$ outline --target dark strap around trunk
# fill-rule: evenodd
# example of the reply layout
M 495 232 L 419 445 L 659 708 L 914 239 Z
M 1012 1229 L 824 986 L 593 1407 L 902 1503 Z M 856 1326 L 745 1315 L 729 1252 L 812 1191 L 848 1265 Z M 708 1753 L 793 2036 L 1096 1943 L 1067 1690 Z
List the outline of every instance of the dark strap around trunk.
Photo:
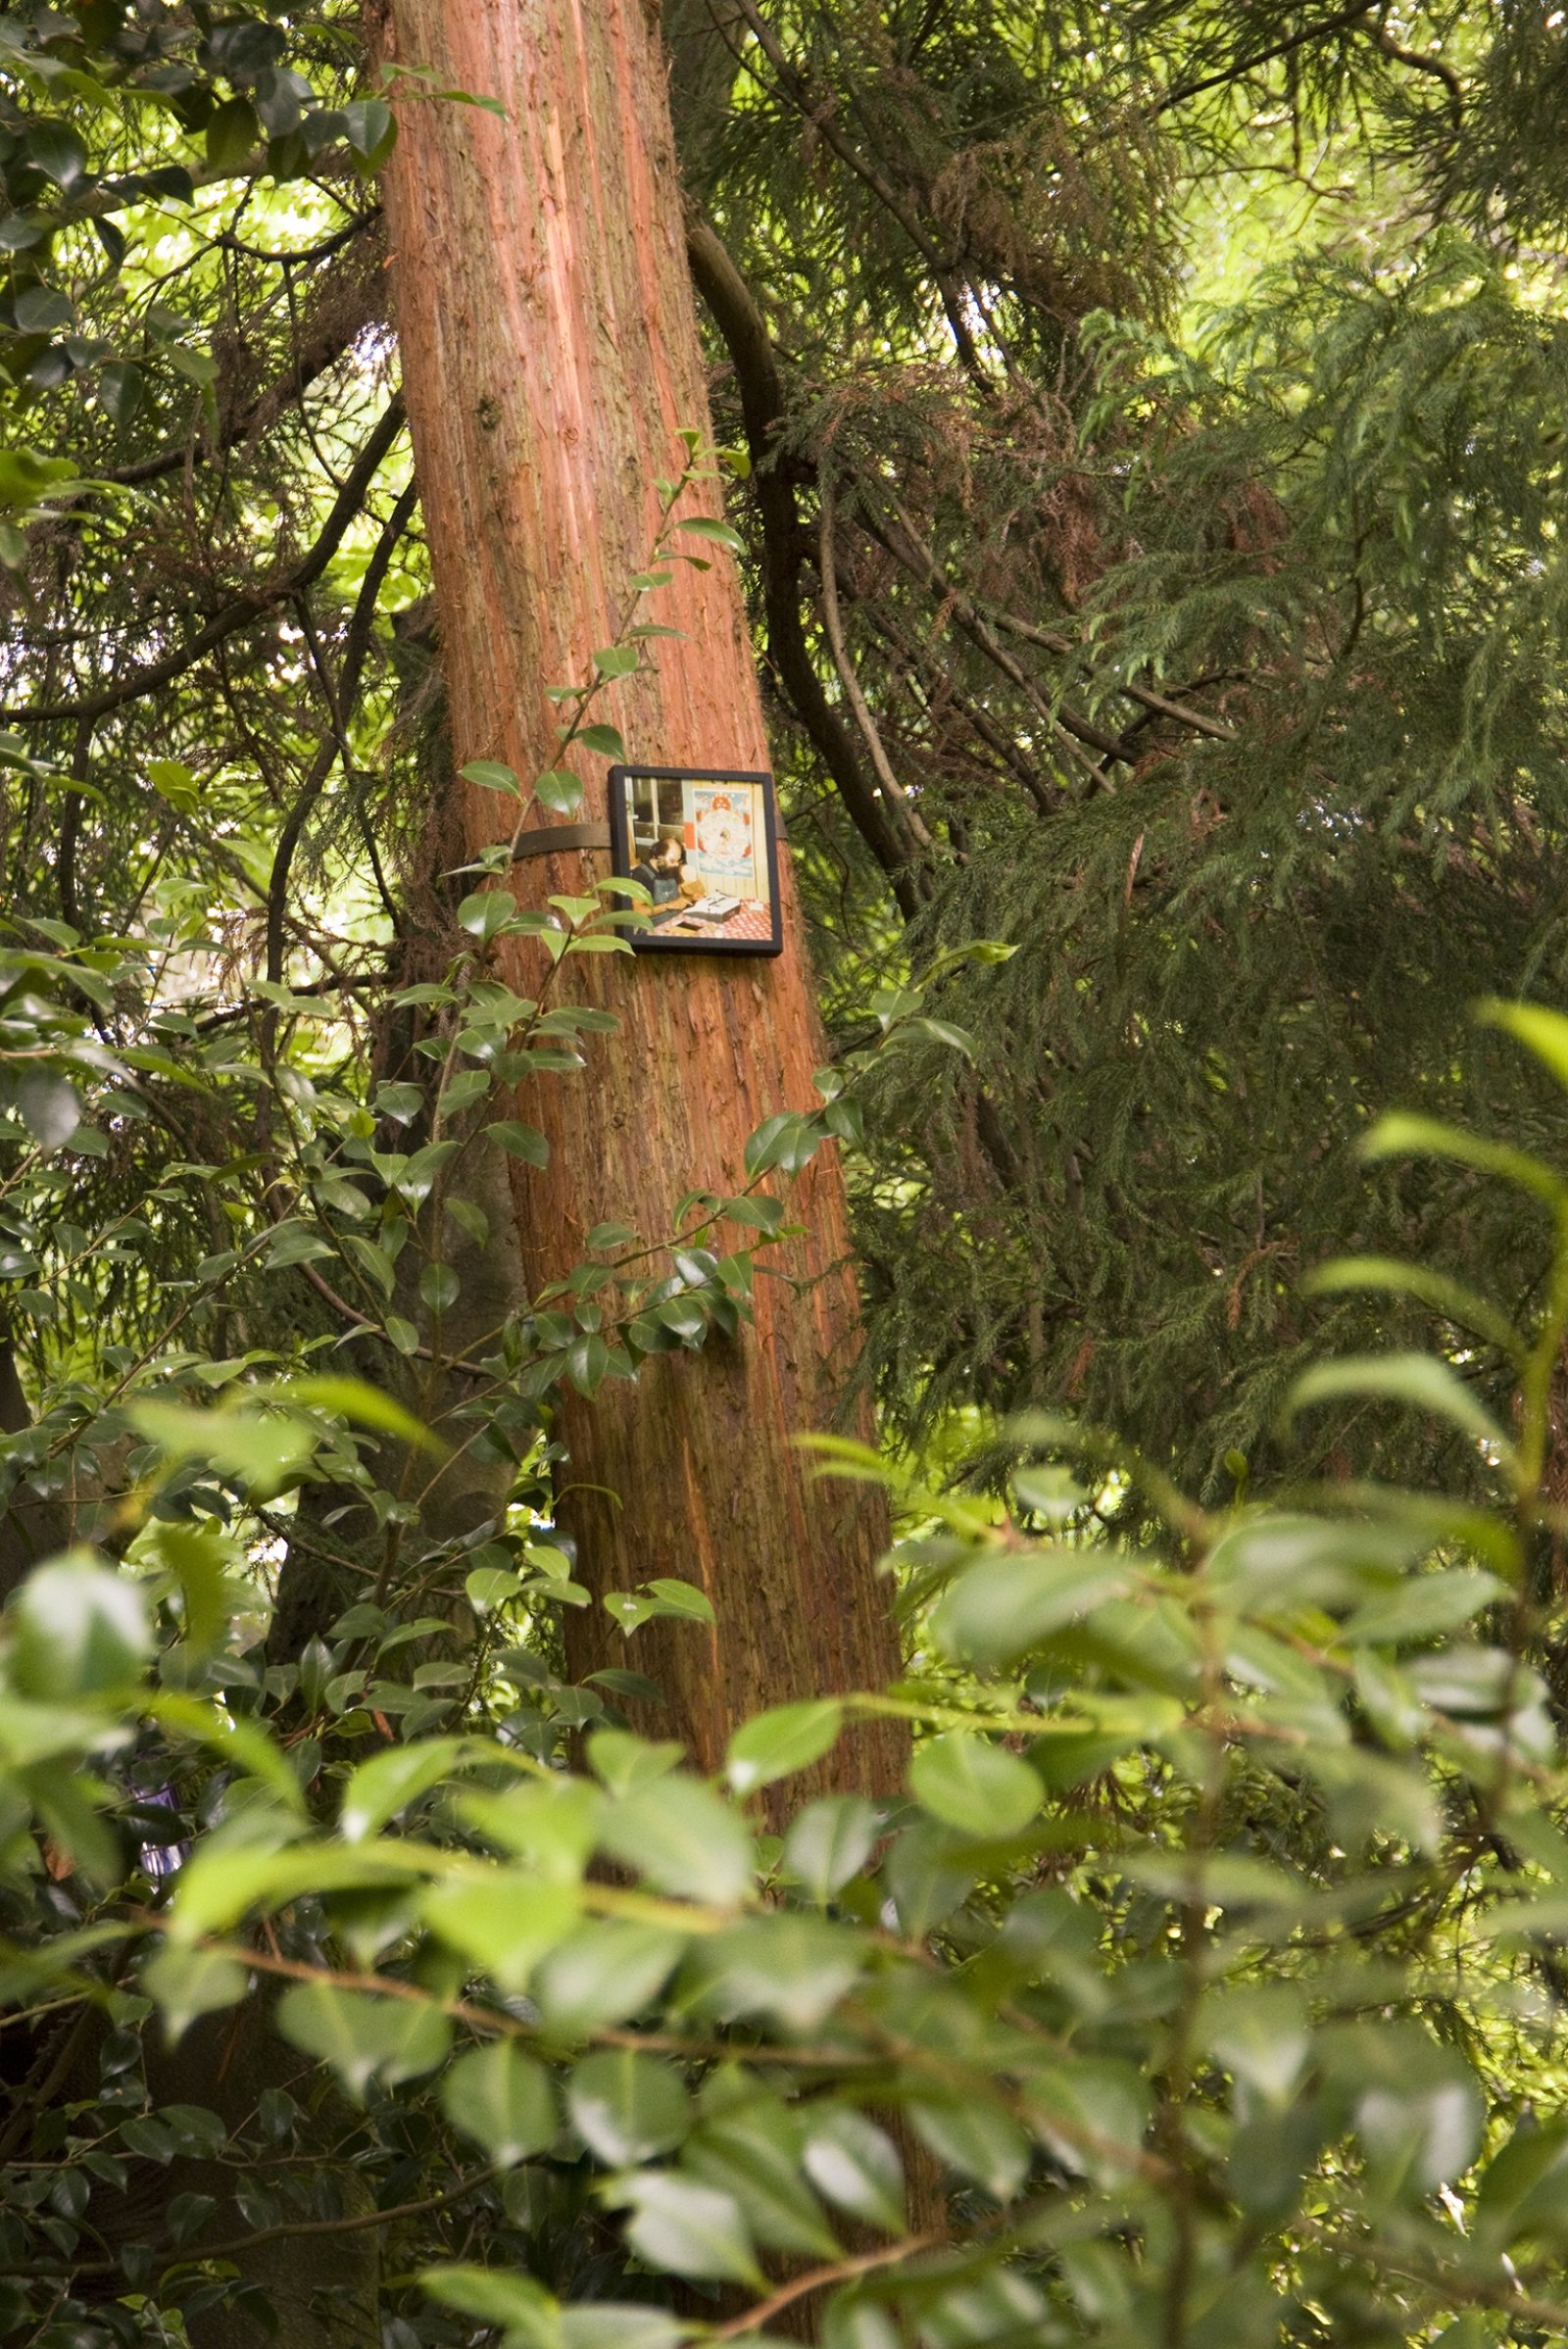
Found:
M 608 849 L 612 846 L 609 824 L 600 822 L 577 822 L 533 828 L 521 834 L 514 845 L 514 861 L 573 850 Z

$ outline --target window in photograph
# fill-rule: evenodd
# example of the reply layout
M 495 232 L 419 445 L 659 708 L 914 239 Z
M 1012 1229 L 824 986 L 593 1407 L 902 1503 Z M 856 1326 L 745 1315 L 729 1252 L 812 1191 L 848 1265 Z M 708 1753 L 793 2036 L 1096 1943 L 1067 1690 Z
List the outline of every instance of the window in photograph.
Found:
M 774 955 L 783 948 L 778 904 L 776 833 L 772 778 L 767 774 L 616 766 L 609 772 L 613 870 L 642 884 L 649 894 L 650 928 L 630 934 L 636 950 Z

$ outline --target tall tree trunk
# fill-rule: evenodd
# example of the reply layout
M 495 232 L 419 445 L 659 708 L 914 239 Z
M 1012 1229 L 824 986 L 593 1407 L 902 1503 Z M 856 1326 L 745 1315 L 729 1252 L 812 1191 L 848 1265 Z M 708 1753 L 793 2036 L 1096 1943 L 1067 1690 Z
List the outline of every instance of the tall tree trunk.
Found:
M 375 27 L 384 59 L 506 107 L 506 116 L 424 96 L 405 102 L 386 187 L 403 372 L 431 550 L 456 760 L 502 757 L 525 777 L 555 761 L 554 712 L 545 688 L 582 677 L 647 558 L 657 515 L 656 478 L 679 470 L 678 429 L 709 427 L 658 27 L 629 0 L 383 0 Z M 571 1457 L 561 1512 L 595 1594 L 669 1573 L 699 1584 L 713 1601 L 718 1625 L 650 1624 L 629 1652 L 666 1690 L 671 1728 L 705 1768 L 716 1764 L 735 1720 L 766 1703 L 885 1682 L 899 1661 L 875 1563 L 887 1538 L 884 1508 L 869 1487 L 817 1482 L 792 1439 L 834 1422 L 858 1352 L 858 1316 L 841 1168 L 828 1152 L 809 1168 L 792 1201 L 809 1235 L 759 1281 L 755 1330 L 648 1364 L 635 1388 L 612 1382 L 590 1403 L 568 1395 L 560 1421 Z M 582 955 L 569 966 L 573 995 L 612 1008 L 621 1026 L 593 1046 L 588 1073 L 530 1082 L 517 1104 L 553 1146 L 547 1171 L 520 1170 L 514 1192 L 524 1263 L 535 1285 L 568 1272 L 595 1223 L 619 1219 L 655 1239 L 688 1187 L 739 1188 L 746 1136 L 778 1108 L 809 1106 L 820 1046 L 802 927 L 786 868 L 783 885 L 785 954 L 776 961 Z M 702 574 L 681 564 L 655 614 L 686 635 L 659 646 L 658 671 L 617 688 L 616 717 L 638 761 L 752 770 L 768 760 L 739 581 L 723 557 Z M 572 851 L 516 867 L 519 900 L 581 891 L 609 868 L 600 851 Z M 889 1786 L 900 1769 L 901 1739 L 878 1726 L 836 1759 L 836 1783 Z M 567 1620 L 568 1653 L 578 1673 L 623 1658 L 620 1637 L 599 1606 Z M 501 832 L 495 796 L 473 790 L 465 820 L 474 850 Z M 607 814 L 604 765 L 580 761 L 588 820 Z M 538 988 L 543 955 L 525 941 L 510 974 L 521 994 Z

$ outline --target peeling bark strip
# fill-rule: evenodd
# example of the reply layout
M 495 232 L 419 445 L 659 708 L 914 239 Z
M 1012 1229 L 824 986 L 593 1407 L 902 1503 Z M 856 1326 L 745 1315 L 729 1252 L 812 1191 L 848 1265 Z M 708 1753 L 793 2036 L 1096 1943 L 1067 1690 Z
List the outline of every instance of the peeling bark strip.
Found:
M 543 689 L 583 676 L 653 540 L 657 477 L 679 471 L 678 428 L 710 429 L 661 52 L 639 0 L 392 0 L 380 30 L 384 57 L 506 105 L 507 116 L 420 97 L 404 103 L 386 192 L 405 385 L 431 551 L 457 762 L 499 756 L 526 776 L 555 761 L 555 719 Z M 635 1388 L 612 1381 L 591 1404 L 570 1397 L 561 1414 L 574 1480 L 561 1506 L 595 1593 L 673 1573 L 702 1586 L 717 1609 L 716 1635 L 688 1623 L 647 1625 L 628 1652 L 603 1609 L 568 1611 L 566 1637 L 575 1673 L 629 1659 L 661 1682 L 671 1707 L 646 1726 L 678 1735 L 710 1769 L 742 1715 L 801 1695 L 883 1685 L 899 1664 L 875 1563 L 888 1533 L 881 1499 L 864 1486 L 813 1482 L 791 1438 L 831 1423 L 859 1341 L 842 1170 L 824 1153 L 795 1193 L 809 1238 L 760 1279 L 755 1332 L 648 1364 Z M 592 1040 L 589 1071 L 524 1087 L 518 1107 L 552 1142 L 548 1170 L 517 1169 L 515 1197 L 526 1274 L 535 1287 L 569 1270 L 594 1223 L 620 1219 L 655 1238 L 689 1185 L 738 1189 L 746 1135 L 780 1107 L 808 1107 L 821 1052 L 804 938 L 785 858 L 782 879 L 785 954 L 772 962 L 583 955 L 570 963 L 571 994 L 614 1009 L 620 1032 Z M 658 673 L 615 688 L 613 713 L 638 763 L 763 768 L 769 760 L 739 585 L 726 556 L 703 573 L 682 564 L 648 613 L 687 634 L 658 645 Z M 605 856 L 574 850 L 517 865 L 514 893 L 537 905 L 605 873 Z M 830 1766 L 834 1784 L 891 1786 L 903 1741 L 878 1726 Z M 495 796 L 472 790 L 466 818 L 474 848 L 497 835 Z M 607 816 L 605 763 L 581 760 L 588 821 Z M 543 957 L 525 941 L 511 976 L 523 993 L 539 984 Z

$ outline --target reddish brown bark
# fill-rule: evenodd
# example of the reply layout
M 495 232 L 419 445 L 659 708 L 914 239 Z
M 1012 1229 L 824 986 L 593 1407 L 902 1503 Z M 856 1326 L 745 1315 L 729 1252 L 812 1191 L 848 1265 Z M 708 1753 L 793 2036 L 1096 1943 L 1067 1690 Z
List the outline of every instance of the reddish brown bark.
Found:
M 386 190 L 405 386 L 431 549 L 456 760 L 502 757 L 525 776 L 555 761 L 555 717 L 543 689 L 581 677 L 646 558 L 657 516 L 656 477 L 679 470 L 678 428 L 709 425 L 658 34 L 634 0 L 392 0 L 379 28 L 385 58 L 504 104 L 507 117 L 428 98 L 404 102 Z M 626 1648 L 602 1608 L 567 1617 L 568 1654 L 577 1673 L 623 1660 L 647 1669 L 670 1695 L 669 1725 L 710 1768 L 738 1717 L 797 1695 L 881 1685 L 899 1666 L 884 1591 L 873 1571 L 888 1529 L 870 1488 L 815 1482 L 793 1438 L 834 1423 L 859 1340 L 842 1171 L 825 1152 L 791 1202 L 810 1233 L 759 1280 L 756 1330 L 647 1365 L 636 1387 L 611 1382 L 590 1404 L 568 1396 L 561 1418 L 572 1464 L 561 1510 L 595 1593 L 673 1573 L 711 1596 L 718 1626 L 650 1625 Z M 568 994 L 614 1009 L 619 1033 L 592 1041 L 589 1072 L 530 1084 L 517 1106 L 552 1142 L 548 1171 L 519 1170 L 515 1200 L 525 1266 L 535 1286 L 568 1271 L 597 1221 L 622 1219 L 650 1238 L 668 1230 L 672 1204 L 689 1187 L 739 1188 L 745 1137 L 774 1110 L 810 1105 L 820 1050 L 804 937 L 784 859 L 785 954 L 776 961 L 582 955 L 567 966 Z M 636 760 L 666 765 L 765 767 L 767 750 L 738 579 L 722 555 L 706 573 L 682 566 L 650 614 L 687 633 L 658 647 L 658 673 L 616 688 L 612 712 Z M 609 869 L 602 854 L 575 852 L 516 867 L 519 902 L 579 890 Z M 889 1786 L 899 1773 L 900 1739 L 876 1728 L 834 1766 L 837 1783 Z M 503 834 L 502 801 L 475 790 L 466 816 L 473 848 Z M 578 759 L 588 819 L 606 814 L 604 762 Z M 530 993 L 543 968 L 532 944 L 517 950 L 513 983 Z

